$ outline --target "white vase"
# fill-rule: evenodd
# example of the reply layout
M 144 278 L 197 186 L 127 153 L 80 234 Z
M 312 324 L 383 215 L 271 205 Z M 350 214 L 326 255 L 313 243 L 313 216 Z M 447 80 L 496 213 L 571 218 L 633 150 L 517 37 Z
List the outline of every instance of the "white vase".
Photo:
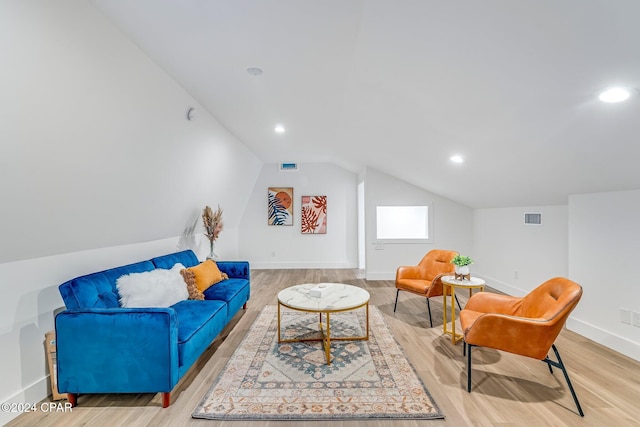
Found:
M 470 274 L 470 270 L 468 265 L 462 266 L 457 266 L 456 264 L 455 268 L 455 272 L 460 275 L 466 275 Z
M 215 251 L 215 245 L 213 241 L 211 241 L 210 244 L 210 252 L 209 257 L 208 255 L 206 259 L 209 260 L 209 259 L 214 260 L 214 261 L 218 259 L 218 256 L 216 252 Z

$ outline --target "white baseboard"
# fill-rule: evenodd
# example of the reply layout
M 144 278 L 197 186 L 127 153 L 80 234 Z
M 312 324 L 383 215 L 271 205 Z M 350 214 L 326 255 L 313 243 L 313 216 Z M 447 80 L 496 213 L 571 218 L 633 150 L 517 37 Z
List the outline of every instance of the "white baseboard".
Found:
M 626 338 L 611 333 L 595 326 L 570 316 L 566 324 L 567 329 L 577 333 L 593 341 L 613 350 L 633 359 L 640 361 L 640 345 Z M 491 288 L 509 295 L 520 296 L 525 296 L 528 292 L 509 283 L 503 282 L 481 274 L 474 274 L 474 276 L 484 279 Z M 366 272 L 366 280 L 395 280 L 395 272 Z
M 474 274 L 475 277 L 478 277 L 484 280 L 488 286 L 498 291 L 509 295 L 518 296 L 523 296 L 527 294 L 527 291 L 514 286 L 508 283 L 500 281 L 491 277 L 480 274 Z
M 579 334 L 593 341 L 633 359 L 640 361 L 640 345 L 623 337 L 616 335 L 571 316 L 570 316 L 566 324 L 567 329 Z M 483 278 L 489 286 L 501 292 L 516 296 L 523 296 L 527 294 L 525 290 L 515 287 L 510 284 L 503 282 L 478 274 L 477 276 Z
M 14 395 L 2 400 L 3 403 L 10 403 L 35 405 L 39 402 L 46 398 L 51 394 L 50 377 L 47 375 Z M 7 411 L 0 411 L 0 425 L 4 425 L 19 416 L 20 412 L 15 413 Z
M 350 265 L 346 263 L 312 263 L 304 262 L 300 263 L 294 262 L 261 262 L 251 261 L 251 269 L 357 269 L 357 265 Z
M 640 345 L 626 338 L 616 335 L 590 324 L 572 317 L 569 317 L 566 324 L 567 329 L 577 333 L 593 341 L 622 354 L 635 360 L 640 361 Z
M 396 271 L 390 272 L 372 272 L 366 271 L 366 280 L 395 280 Z

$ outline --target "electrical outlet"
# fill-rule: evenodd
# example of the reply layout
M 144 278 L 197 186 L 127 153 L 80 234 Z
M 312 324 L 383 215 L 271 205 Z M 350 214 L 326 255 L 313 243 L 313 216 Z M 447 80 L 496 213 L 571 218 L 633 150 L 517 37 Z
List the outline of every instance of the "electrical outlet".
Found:
M 633 326 L 638 327 L 640 327 L 640 312 L 634 311 L 632 320 L 633 322 Z
M 631 310 L 624 308 L 620 308 L 620 321 L 623 323 L 627 324 L 631 324 L 632 323 L 632 319 Z

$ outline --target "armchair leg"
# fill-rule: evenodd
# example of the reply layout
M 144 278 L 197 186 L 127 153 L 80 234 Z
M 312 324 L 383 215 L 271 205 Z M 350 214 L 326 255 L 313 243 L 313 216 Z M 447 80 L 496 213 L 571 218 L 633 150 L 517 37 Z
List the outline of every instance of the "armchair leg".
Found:
M 395 302 L 394 307 L 394 312 L 396 312 L 397 305 L 398 301 L 398 297 L 399 295 L 400 289 L 397 289 Z
M 464 345 L 467 350 L 467 380 L 468 384 L 467 385 L 467 390 L 470 394 L 471 390 L 471 353 L 472 345 L 468 344 L 465 341 Z
M 455 299 L 457 304 L 459 308 L 459 310 L 462 310 L 461 306 L 458 299 L 457 295 L 455 295 Z
M 431 329 L 433 327 L 432 318 L 431 314 L 429 298 L 426 298 L 426 302 L 427 304 L 429 317 L 430 325 Z
M 543 360 L 543 362 L 547 363 L 551 371 L 551 366 L 561 369 L 563 373 L 568 386 L 580 415 L 580 416 L 584 417 L 584 413 L 579 402 L 576 394 L 573 387 L 564 364 L 556 347 L 553 343 L 552 348 L 557 358 L 557 362 L 549 359 L 548 357 Z

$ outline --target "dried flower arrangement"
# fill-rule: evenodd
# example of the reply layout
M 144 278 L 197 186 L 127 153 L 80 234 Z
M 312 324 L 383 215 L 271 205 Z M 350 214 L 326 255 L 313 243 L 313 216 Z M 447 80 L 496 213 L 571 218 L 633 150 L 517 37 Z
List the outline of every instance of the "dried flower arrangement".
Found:
M 220 233 L 223 229 L 222 213 L 223 212 L 219 205 L 215 213 L 210 206 L 206 206 L 203 211 L 202 215 L 203 223 L 205 230 L 205 236 L 209 239 L 210 245 L 210 254 L 209 258 L 214 259 L 216 258 L 216 254 L 214 252 L 214 241 L 218 238 Z

